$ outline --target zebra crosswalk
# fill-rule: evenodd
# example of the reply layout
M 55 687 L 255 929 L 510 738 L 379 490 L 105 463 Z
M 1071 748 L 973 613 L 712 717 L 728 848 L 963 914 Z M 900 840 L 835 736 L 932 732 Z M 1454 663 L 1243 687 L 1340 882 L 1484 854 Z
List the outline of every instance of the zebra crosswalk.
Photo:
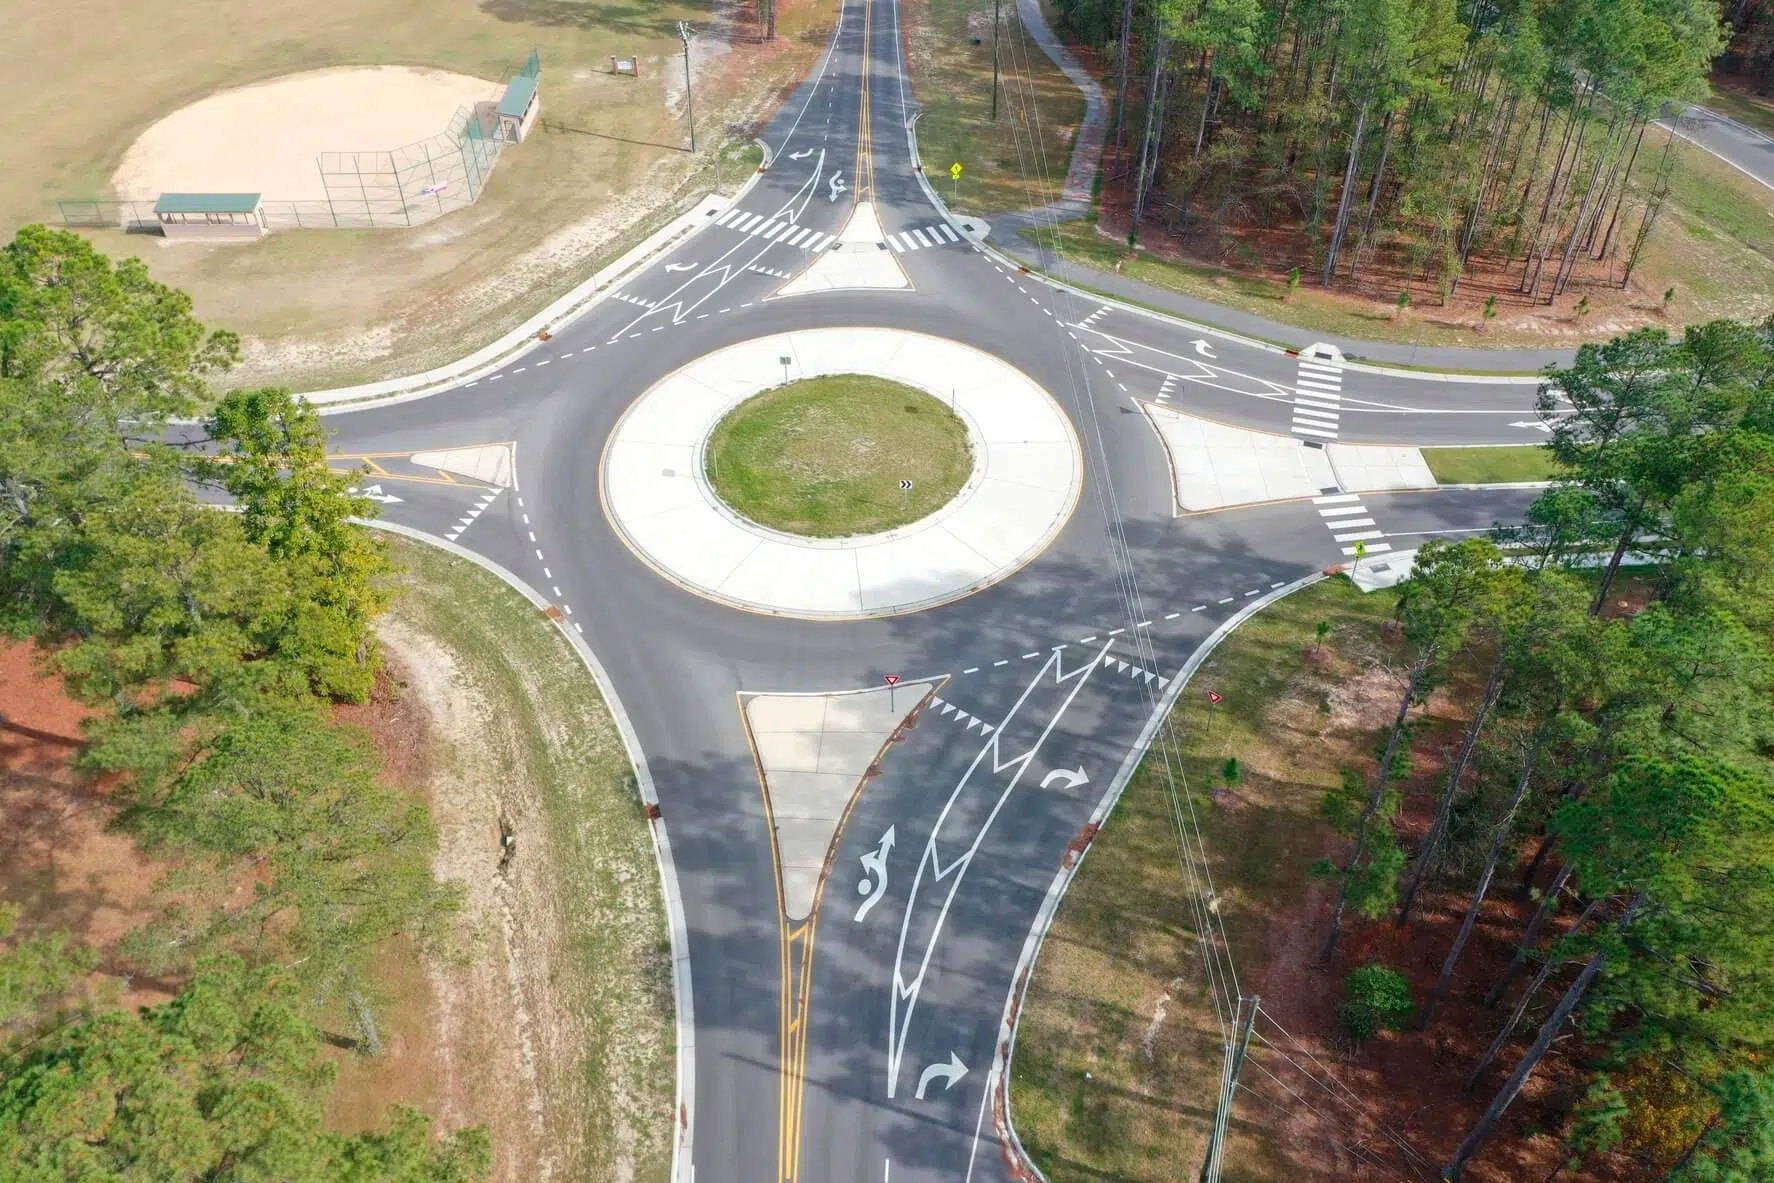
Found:
M 822 250 L 835 241 L 836 236 L 814 231 L 791 222 L 779 221 L 731 207 L 715 220 L 715 224 L 752 236 L 810 251 Z
M 1373 528 L 1376 524 L 1358 494 L 1333 494 L 1316 497 L 1313 501 L 1326 527 L 1332 532 L 1333 540 L 1343 545 L 1340 552 L 1346 556 L 1355 556 L 1356 550 L 1355 543 L 1363 543 L 1366 555 L 1392 550 L 1390 543 L 1369 540 L 1381 539 L 1385 536 L 1383 531 Z
M 942 246 L 962 241 L 962 237 L 944 222 L 929 226 L 884 235 L 887 242 L 896 253 L 908 253 L 919 249 Z
M 1298 364 L 1293 410 L 1292 433 L 1331 439 L 1338 437 L 1341 402 L 1342 366 L 1302 356 Z

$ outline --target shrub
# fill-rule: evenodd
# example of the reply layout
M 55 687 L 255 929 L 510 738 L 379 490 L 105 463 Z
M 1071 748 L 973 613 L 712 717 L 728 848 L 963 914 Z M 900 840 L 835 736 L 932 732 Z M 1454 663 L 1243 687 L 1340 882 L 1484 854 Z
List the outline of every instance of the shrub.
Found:
M 1414 1010 L 1407 979 L 1397 971 L 1380 964 L 1371 964 L 1353 970 L 1346 979 L 1344 986 L 1345 1000 L 1338 1013 L 1339 1022 L 1345 1031 L 1357 1040 L 1367 1040 L 1382 1030 L 1396 1030 L 1405 1026 Z

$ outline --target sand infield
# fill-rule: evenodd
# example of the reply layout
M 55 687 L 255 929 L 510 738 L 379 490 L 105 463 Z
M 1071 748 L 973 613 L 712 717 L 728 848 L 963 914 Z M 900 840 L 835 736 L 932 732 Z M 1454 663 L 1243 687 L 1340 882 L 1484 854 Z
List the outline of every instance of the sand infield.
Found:
M 321 152 L 385 152 L 442 133 L 459 108 L 498 98 L 502 88 L 495 82 L 443 71 L 410 67 L 340 67 L 304 72 L 211 95 L 154 123 L 131 145 L 112 181 L 120 199 L 153 200 L 162 192 L 258 192 L 271 201 L 323 200 L 327 196 L 316 162 Z

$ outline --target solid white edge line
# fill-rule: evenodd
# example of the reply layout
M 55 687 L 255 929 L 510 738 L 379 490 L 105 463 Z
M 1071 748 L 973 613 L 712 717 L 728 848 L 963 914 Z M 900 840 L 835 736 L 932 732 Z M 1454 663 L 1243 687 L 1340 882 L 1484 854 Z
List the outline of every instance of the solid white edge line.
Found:
M 671 1179 L 678 1179 L 693 1161 L 694 1105 L 694 1010 L 686 918 L 664 818 L 649 820 L 666 908 L 673 972 L 677 1066 L 677 1094 L 673 1112 L 674 1143 Z M 549 617 L 589 670 L 617 726 L 633 768 L 643 804 L 657 807 L 658 800 L 644 751 L 606 670 L 575 624 L 572 630 Z M 392 522 L 351 519 L 357 524 L 406 536 L 467 560 L 496 576 L 545 613 L 551 604 L 526 582 L 500 564 L 435 535 Z
M 1063 895 L 1092 847 L 1087 843 L 1068 867 L 1063 863 L 1051 882 L 1019 956 L 1006 1001 L 986 1086 L 987 1103 L 995 1102 L 997 1088 L 1006 1089 L 1001 1110 L 993 1103 L 992 1108 L 1005 1114 L 1002 1133 L 1022 1167 L 1039 1180 L 1047 1179 L 1027 1155 L 1016 1133 L 1006 1085 L 1028 982 Z M 1086 823 L 1102 827 L 1133 776 L 1166 717 L 1199 668 L 1226 637 L 1257 612 L 1280 599 L 1328 577 L 1320 571 L 1289 583 L 1249 602 L 1220 625 L 1195 650 L 1169 684 Z M 977 1155 L 977 1131 L 970 1160 Z

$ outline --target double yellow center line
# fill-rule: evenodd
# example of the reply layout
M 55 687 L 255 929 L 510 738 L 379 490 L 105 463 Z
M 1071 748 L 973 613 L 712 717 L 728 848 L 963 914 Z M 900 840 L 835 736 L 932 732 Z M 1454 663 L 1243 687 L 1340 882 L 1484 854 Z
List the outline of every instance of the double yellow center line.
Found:
M 871 48 L 872 38 L 872 0 L 864 0 L 862 46 L 861 50 L 859 120 L 857 135 L 857 153 L 854 174 L 855 201 L 871 200 L 873 178 L 871 96 L 870 81 L 872 70 Z

